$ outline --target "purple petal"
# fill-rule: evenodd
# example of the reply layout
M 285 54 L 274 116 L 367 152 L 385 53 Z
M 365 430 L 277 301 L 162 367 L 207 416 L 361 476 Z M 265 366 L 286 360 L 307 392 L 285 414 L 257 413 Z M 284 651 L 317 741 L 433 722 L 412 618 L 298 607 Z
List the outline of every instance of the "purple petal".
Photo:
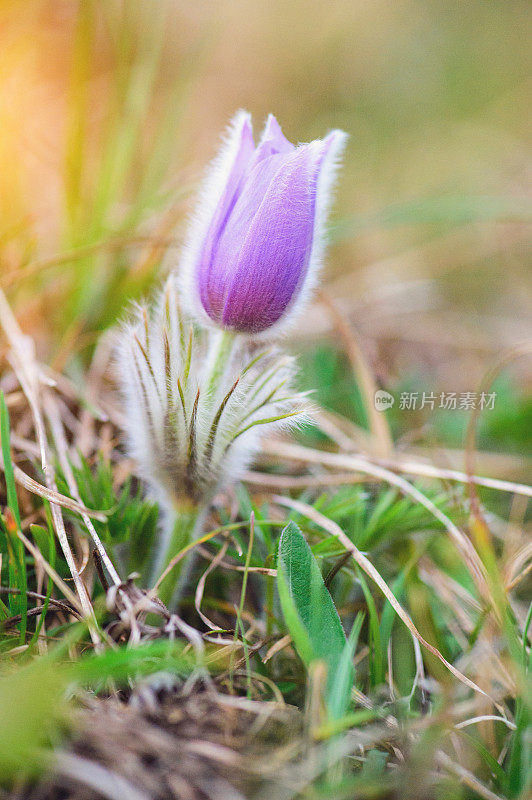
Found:
M 207 313 L 212 316 L 208 295 L 203 290 L 208 273 L 212 257 L 212 251 L 218 240 L 227 222 L 237 198 L 239 187 L 249 162 L 253 156 L 255 149 L 250 118 L 248 114 L 243 114 L 237 120 L 237 124 L 231 135 L 235 142 L 235 155 L 226 178 L 222 193 L 211 221 L 203 244 L 197 273 L 199 281 L 201 301 Z
M 268 118 L 260 141 L 255 153 L 255 157 L 259 160 L 265 157 L 276 154 L 288 154 L 292 152 L 296 149 L 294 145 L 286 139 L 275 117 L 271 113 Z
M 224 302 L 240 252 L 254 218 L 274 177 L 287 157 L 278 154 L 264 158 L 253 166 L 240 181 L 238 194 L 225 225 L 212 232 L 208 254 L 207 267 L 201 276 L 202 302 L 206 311 L 214 319 L 222 323 Z
M 270 159 L 275 156 L 285 156 L 295 151 L 296 147 L 285 138 L 279 125 L 274 116 L 271 113 L 268 117 L 261 139 L 254 153 L 247 166 L 246 173 L 248 181 L 251 179 L 251 173 L 259 163 Z M 273 163 L 278 165 L 282 162 L 278 161 Z M 274 170 L 270 165 L 269 169 Z
M 224 300 L 222 321 L 227 326 L 250 332 L 258 332 L 273 325 L 286 310 L 304 279 L 308 267 L 314 231 L 316 195 L 320 166 L 327 149 L 327 142 L 314 142 L 299 148 L 285 158 L 270 182 L 268 188 L 246 232 L 243 227 L 244 214 L 230 223 L 218 250 L 216 262 L 224 264 L 227 271 L 224 282 L 227 290 Z M 257 193 L 250 188 L 246 193 L 247 182 L 234 208 L 235 218 L 240 206 L 256 203 Z

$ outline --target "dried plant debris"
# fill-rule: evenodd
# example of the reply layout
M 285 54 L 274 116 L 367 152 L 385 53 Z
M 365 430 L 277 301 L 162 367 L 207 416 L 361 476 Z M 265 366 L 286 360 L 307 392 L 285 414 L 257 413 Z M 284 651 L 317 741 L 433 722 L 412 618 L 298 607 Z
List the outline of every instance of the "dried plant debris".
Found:
M 68 746 L 56 752 L 56 762 L 47 775 L 36 784 L 6 795 L 12 800 L 100 800 L 104 798 L 123 798 L 129 800 L 205 800 L 212 798 L 232 800 L 250 796 L 278 769 L 282 769 L 294 755 L 294 743 L 301 739 L 303 717 L 294 707 L 273 703 L 250 701 L 240 697 L 219 694 L 210 683 L 199 681 L 178 685 L 170 675 L 161 674 L 138 686 L 126 701 L 114 697 L 105 699 L 85 698 L 86 707 L 77 713 L 75 738 Z

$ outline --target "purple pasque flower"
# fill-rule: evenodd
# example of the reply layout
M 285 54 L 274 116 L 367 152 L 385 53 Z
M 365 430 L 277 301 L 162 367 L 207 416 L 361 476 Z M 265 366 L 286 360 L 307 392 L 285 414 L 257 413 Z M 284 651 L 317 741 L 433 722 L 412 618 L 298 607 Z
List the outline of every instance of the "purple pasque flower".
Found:
M 324 251 L 324 231 L 335 173 L 347 135 L 336 129 L 323 139 L 296 146 L 285 138 L 274 116 L 269 116 L 259 144 L 254 144 L 250 114 L 240 111 L 234 119 L 222 147 L 205 180 L 196 218 L 191 228 L 184 254 L 184 293 L 196 312 L 223 328 L 246 334 L 258 334 L 283 322 L 302 306 L 316 282 Z

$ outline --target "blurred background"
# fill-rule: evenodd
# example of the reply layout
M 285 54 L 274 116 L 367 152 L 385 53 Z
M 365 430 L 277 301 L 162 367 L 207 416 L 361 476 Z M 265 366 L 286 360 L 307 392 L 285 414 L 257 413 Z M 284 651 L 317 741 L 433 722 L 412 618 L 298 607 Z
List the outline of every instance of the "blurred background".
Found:
M 289 0 L 172 0 L 105 0 L 1 0 L 0 13 L 0 280 L 26 331 L 35 337 L 41 356 L 79 381 L 100 335 L 177 260 L 184 226 L 203 167 L 215 152 L 221 131 L 238 107 L 252 111 L 258 130 L 269 111 L 276 115 L 289 139 L 305 142 L 339 126 L 350 134 L 345 167 L 340 176 L 324 288 L 342 322 L 347 322 L 376 383 L 398 400 L 387 414 L 397 440 L 460 449 L 470 411 L 399 408 L 400 392 L 479 392 L 485 375 L 509 356 L 494 380 L 498 402 L 481 416 L 480 443 L 491 455 L 490 472 L 522 475 L 522 454 L 532 446 L 531 359 L 522 343 L 531 340 L 532 176 L 530 113 L 532 94 L 532 6 L 525 0 Z M 318 402 L 364 426 L 368 418 L 330 307 L 320 299 L 295 332 L 292 346 L 302 353 L 302 384 L 317 391 Z

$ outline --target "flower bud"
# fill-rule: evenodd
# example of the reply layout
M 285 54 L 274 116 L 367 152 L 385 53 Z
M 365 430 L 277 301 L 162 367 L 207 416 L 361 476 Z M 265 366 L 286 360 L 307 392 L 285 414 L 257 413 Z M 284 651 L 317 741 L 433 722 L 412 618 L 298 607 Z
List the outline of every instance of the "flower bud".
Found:
M 195 221 L 191 227 L 182 262 L 185 292 L 196 314 L 223 328 L 246 334 L 258 334 L 284 322 L 303 306 L 310 290 L 315 286 L 324 251 L 324 231 L 335 172 L 346 138 L 342 131 L 335 130 L 322 140 L 295 146 L 285 138 L 275 118 L 270 115 L 258 146 L 254 145 L 250 115 L 241 111 L 234 119 L 220 153 L 206 177 Z
M 212 383 L 212 362 L 216 351 L 218 332 L 199 330 L 180 311 L 174 279 L 170 278 L 153 309 L 139 307 L 130 322 L 123 327 L 118 343 L 117 363 L 126 409 L 124 422 L 131 454 L 138 463 L 141 475 L 151 488 L 151 492 L 169 516 L 188 508 L 206 505 L 218 490 L 236 480 L 258 450 L 261 433 L 295 421 L 305 409 L 304 397 L 291 388 L 294 370 L 293 359 L 273 350 L 265 350 L 243 339 L 235 343 L 226 366 Z

